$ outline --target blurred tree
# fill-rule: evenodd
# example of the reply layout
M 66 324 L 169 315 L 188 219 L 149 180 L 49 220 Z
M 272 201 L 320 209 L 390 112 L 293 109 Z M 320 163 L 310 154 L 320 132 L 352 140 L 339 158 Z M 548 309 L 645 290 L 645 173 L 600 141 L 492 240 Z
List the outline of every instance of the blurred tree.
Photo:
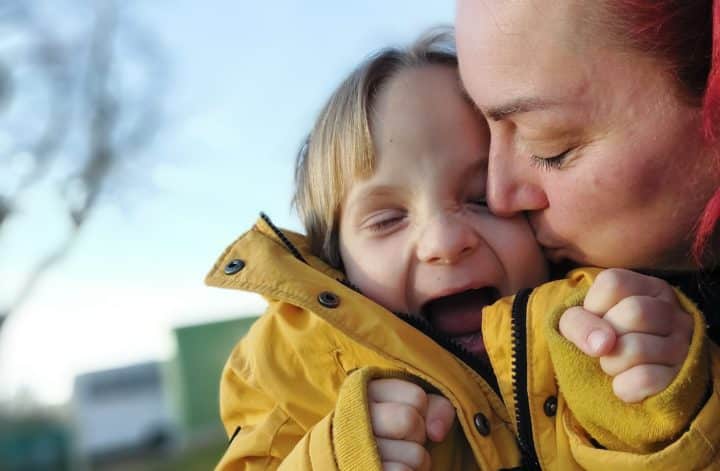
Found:
M 0 235 L 13 218 L 27 209 L 27 194 L 42 186 L 55 193 L 58 206 L 68 221 L 66 233 L 57 244 L 45 253 L 37 254 L 18 289 L 9 296 L 10 302 L 0 308 L 0 332 L 4 322 L 31 294 L 44 274 L 68 254 L 85 224 L 92 215 L 99 197 L 119 163 L 130 158 L 146 145 L 157 132 L 167 69 L 157 39 L 130 17 L 128 2 L 109 0 L 81 1 L 1 0 L 0 5 Z

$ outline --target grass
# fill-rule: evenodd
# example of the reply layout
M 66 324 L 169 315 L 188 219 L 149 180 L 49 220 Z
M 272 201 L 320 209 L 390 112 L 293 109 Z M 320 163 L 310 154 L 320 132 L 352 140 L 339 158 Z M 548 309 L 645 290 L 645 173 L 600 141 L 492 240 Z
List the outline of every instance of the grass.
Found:
M 219 461 L 224 452 L 226 447 L 225 441 L 212 443 L 204 446 L 193 446 L 174 454 L 164 455 L 146 456 L 144 459 L 131 462 L 116 463 L 115 465 L 96 468 L 96 471 L 207 471 L 212 470 Z

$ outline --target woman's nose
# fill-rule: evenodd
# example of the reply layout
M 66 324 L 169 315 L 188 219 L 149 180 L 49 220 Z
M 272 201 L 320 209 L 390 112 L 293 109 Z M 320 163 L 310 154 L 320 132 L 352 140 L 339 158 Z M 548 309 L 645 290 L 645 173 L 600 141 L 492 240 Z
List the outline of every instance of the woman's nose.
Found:
M 426 224 L 421 233 L 417 248 L 418 257 L 422 262 L 440 264 L 452 264 L 457 262 L 474 251 L 480 242 L 480 237 L 473 227 L 461 220 L 459 216 L 451 215 L 436 216 Z
M 493 214 L 503 217 L 511 217 L 523 211 L 531 211 L 543 209 L 548 206 L 548 200 L 538 174 L 540 170 L 531 166 L 529 161 L 523 161 L 522 157 L 506 151 L 510 149 L 495 148 L 491 150 L 489 159 L 486 196 L 489 207 Z

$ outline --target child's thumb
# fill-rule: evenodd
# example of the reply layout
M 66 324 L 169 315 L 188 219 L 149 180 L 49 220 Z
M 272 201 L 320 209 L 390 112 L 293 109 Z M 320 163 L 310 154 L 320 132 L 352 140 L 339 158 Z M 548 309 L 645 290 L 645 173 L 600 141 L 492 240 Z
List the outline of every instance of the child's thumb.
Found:
M 449 400 L 442 396 L 435 394 L 428 394 L 428 406 L 425 419 L 426 423 L 426 433 L 428 438 L 434 442 L 441 442 L 446 438 L 455 418 L 455 411 Z
M 559 323 L 559 329 L 561 334 L 586 354 L 593 357 L 599 357 L 607 354 L 613 350 L 615 346 L 617 336 L 615 331 L 611 325 L 605 320 L 597 315 L 578 306 L 578 307 L 569 308 L 562 316 Z

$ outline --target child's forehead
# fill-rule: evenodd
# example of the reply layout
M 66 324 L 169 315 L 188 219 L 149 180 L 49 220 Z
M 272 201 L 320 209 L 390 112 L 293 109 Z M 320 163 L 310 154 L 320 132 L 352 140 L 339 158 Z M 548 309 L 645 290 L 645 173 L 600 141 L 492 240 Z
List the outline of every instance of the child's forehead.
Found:
M 399 198 L 404 199 L 411 195 L 415 197 L 425 194 L 437 196 L 444 193 L 453 194 L 468 192 L 484 192 L 487 178 L 487 160 L 483 158 L 468 159 L 435 157 L 428 154 L 423 158 L 417 158 L 412 166 L 413 159 L 393 155 L 381 155 L 375 160 L 373 169 L 365 173 L 358 172 L 346 181 L 345 192 L 356 203 L 366 200 L 375 200 Z

